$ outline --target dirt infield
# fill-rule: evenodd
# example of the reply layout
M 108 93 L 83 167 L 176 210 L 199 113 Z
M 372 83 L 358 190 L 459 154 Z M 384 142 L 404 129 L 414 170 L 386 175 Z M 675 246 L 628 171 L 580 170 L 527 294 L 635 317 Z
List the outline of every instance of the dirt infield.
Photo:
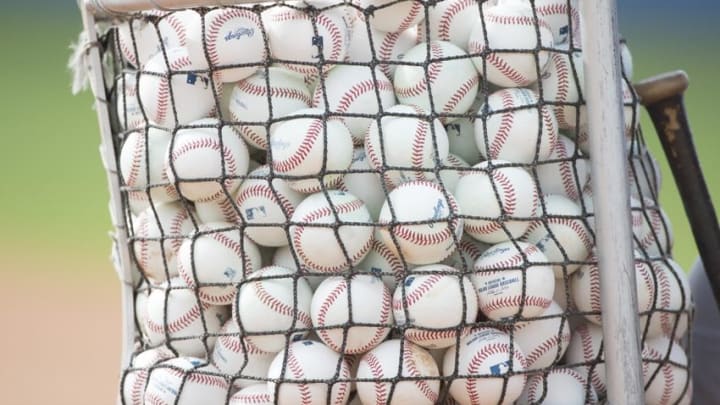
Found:
M 3 404 L 111 404 L 115 402 L 120 360 L 120 310 L 120 287 L 108 261 L 100 258 L 82 260 L 78 257 L 59 257 L 51 254 L 48 258 L 30 258 L 16 253 L 4 252 L 0 261 L 0 270 L 3 276 L 0 285 L 0 324 L 2 328 L 0 343 L 3 365 L 0 369 L 0 389 L 3 393 Z

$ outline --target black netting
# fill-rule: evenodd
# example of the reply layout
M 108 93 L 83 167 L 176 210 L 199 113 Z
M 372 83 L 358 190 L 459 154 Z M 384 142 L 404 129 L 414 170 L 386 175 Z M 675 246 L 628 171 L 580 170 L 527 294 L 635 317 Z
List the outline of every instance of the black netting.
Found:
M 574 0 L 492 1 L 449 0 L 438 2 L 325 0 L 139 13 L 116 21 L 101 40 L 114 79 L 108 89 L 129 246 L 135 272 L 135 356 L 122 375 L 121 396 L 123 404 L 254 403 L 462 403 L 555 403 L 560 398 L 595 404 L 605 398 L 598 274 L 594 253 L 593 193 L 614 192 L 592 190 L 579 20 Z M 632 61 L 625 47 L 623 71 L 627 142 L 646 387 L 648 403 L 686 403 L 690 396 L 686 336 L 693 306 L 684 271 L 671 259 L 672 229 L 658 202 L 660 179 L 657 164 L 647 149 L 638 124 L 637 98 L 632 89 Z

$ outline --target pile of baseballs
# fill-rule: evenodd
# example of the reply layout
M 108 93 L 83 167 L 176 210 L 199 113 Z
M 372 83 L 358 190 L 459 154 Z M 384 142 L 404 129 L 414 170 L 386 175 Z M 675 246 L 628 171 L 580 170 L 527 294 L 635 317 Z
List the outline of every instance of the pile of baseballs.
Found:
M 309 0 L 265 7 L 240 7 L 148 13 L 118 26 L 117 49 L 127 68 L 115 85 L 116 116 L 122 143 L 118 161 L 126 205 L 131 254 L 138 276 L 134 307 L 140 350 L 122 376 L 122 394 L 125 404 L 391 404 L 594 403 L 605 395 L 598 268 L 594 253 L 594 220 L 580 41 L 581 27 L 574 0 L 448 0 L 429 6 L 419 1 L 360 0 L 352 2 Z M 626 132 L 631 152 L 632 225 L 635 237 L 638 308 L 645 338 L 643 352 L 647 404 L 689 402 L 687 359 L 679 342 L 687 330 L 692 301 L 684 271 L 669 257 L 673 239 L 666 215 L 656 203 L 660 185 L 656 161 L 634 139 L 637 105 L 631 87 L 626 85 Z M 624 76 L 631 77 L 631 58 L 624 49 Z

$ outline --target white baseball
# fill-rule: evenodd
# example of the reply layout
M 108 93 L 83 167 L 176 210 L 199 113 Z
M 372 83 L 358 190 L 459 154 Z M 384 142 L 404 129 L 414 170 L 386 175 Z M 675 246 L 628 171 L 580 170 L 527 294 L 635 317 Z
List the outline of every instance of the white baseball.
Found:
M 499 330 L 491 328 L 479 328 L 474 330 L 460 341 L 458 345 L 452 347 L 445 353 L 443 363 L 443 376 L 455 375 L 459 376 L 450 381 L 449 392 L 456 401 L 462 405 L 493 404 L 501 404 L 500 399 L 504 398 L 502 404 L 510 404 L 521 396 L 526 380 L 525 374 L 517 374 L 510 377 L 505 377 L 508 372 L 521 373 L 525 370 L 525 357 L 518 345 L 512 343 L 510 337 L 505 333 Z
M 418 345 L 427 348 L 445 348 L 453 345 L 470 332 L 470 327 L 465 325 L 475 323 L 478 313 L 478 300 L 473 286 L 468 278 L 459 274 L 457 269 L 444 265 L 426 265 L 414 269 L 398 286 L 393 294 L 392 307 L 397 325 L 404 328 L 404 338 Z
M 582 195 L 582 191 L 590 178 L 590 162 L 577 147 L 574 141 L 565 136 L 560 135 L 555 148 L 548 158 L 548 162 L 540 162 L 536 168 L 537 179 L 539 184 L 540 193 L 546 195 L 551 194 L 555 194 L 563 196 L 578 202 Z
M 203 224 L 215 222 L 223 222 L 240 225 L 241 223 L 236 206 L 231 199 L 227 198 L 224 194 L 215 199 L 206 201 L 199 201 L 194 203 L 195 210 L 198 220 Z
M 264 150 L 268 149 L 268 138 L 267 127 L 263 124 L 270 120 L 276 120 L 298 110 L 310 107 L 311 95 L 301 75 L 280 67 L 272 66 L 266 69 L 262 69 L 253 75 L 235 84 L 232 90 L 229 102 L 229 111 L 231 119 L 239 123 L 235 127 L 249 145 Z M 275 121 L 271 127 L 274 128 L 279 124 Z M 269 115 L 272 106 L 272 117 Z
M 135 221 L 132 221 L 132 230 L 134 234 L 133 249 L 136 262 L 143 273 L 151 282 L 156 284 L 161 283 L 169 277 L 177 276 L 176 261 L 176 254 L 182 243 L 182 238 L 187 236 L 194 228 L 187 210 L 182 204 L 175 202 L 170 202 L 151 207 L 140 213 Z
M 288 342 L 302 339 L 308 334 L 307 329 L 312 326 L 310 311 L 312 292 L 305 279 L 297 276 L 297 272 L 293 270 L 275 266 L 269 266 L 261 269 L 249 275 L 240 287 L 235 305 L 235 310 L 246 334 L 245 339 L 251 344 L 260 350 L 275 353 L 287 346 Z M 291 332 L 288 337 L 286 333 L 276 333 L 283 330 Z
M 380 225 L 378 229 L 379 236 L 383 243 L 393 251 L 398 253 L 405 262 L 418 265 L 438 263 L 450 255 L 456 248 L 456 241 L 460 240 L 462 235 L 463 221 L 459 216 L 460 210 L 453 196 L 446 193 L 438 184 L 426 181 L 413 181 L 402 184 L 389 193 L 388 197 L 380 213 L 378 221 Z
M 230 126 L 217 127 L 220 123 L 217 119 L 210 118 L 191 122 L 194 127 L 177 131 L 167 156 L 166 165 L 167 178 L 173 183 L 177 182 L 178 191 L 185 198 L 192 201 L 207 201 L 233 194 L 243 180 L 238 177 L 247 174 L 249 163 L 249 152 L 245 143 Z
M 380 176 L 371 168 L 368 156 L 362 147 L 354 148 L 352 162 L 347 172 L 343 177 L 337 187 L 338 189 L 349 192 L 357 197 L 364 202 L 373 219 L 377 218 L 387 195 L 386 194 Z
M 471 31 L 467 46 L 468 52 L 472 55 L 480 55 L 473 58 L 473 63 L 480 74 L 492 84 L 502 87 L 526 87 L 537 81 L 548 60 L 548 52 L 544 50 L 535 50 L 541 47 L 545 49 L 552 48 L 553 44 L 553 36 L 549 27 L 542 18 L 535 19 L 530 3 L 518 2 L 504 2 L 495 6 L 486 8 L 482 19 L 478 19 Z M 507 50 L 511 49 L 516 52 L 498 52 L 497 49 Z
M 632 80 L 634 71 L 633 70 L 633 58 L 629 48 L 625 40 L 620 42 L 621 62 L 622 70 L 627 80 Z
M 544 404 L 545 405 L 568 405 L 592 403 L 597 403 L 597 396 L 592 386 L 586 385 L 586 380 L 583 375 L 572 369 L 564 368 L 558 368 L 550 371 L 545 374 L 535 374 L 529 378 L 521 397 L 518 401 L 518 405 Z M 589 390 L 585 390 L 588 386 Z
M 147 301 L 146 328 L 149 342 L 154 345 L 165 343 L 169 347 L 182 355 L 204 357 L 208 355 L 214 344 L 217 334 L 229 316 L 228 308 L 223 306 L 207 305 L 198 300 L 194 291 L 178 278 L 173 278 L 158 288 L 153 289 Z
M 202 224 L 196 233 L 190 238 L 184 240 L 177 253 L 177 264 L 178 274 L 189 287 L 197 290 L 199 299 L 204 303 L 211 305 L 229 305 L 234 301 L 237 285 L 249 274 L 262 267 L 260 251 L 255 243 L 242 233 L 240 229 L 230 223 L 217 223 Z
M 554 44 L 566 43 L 572 34 L 573 43 L 579 43 L 580 39 L 579 37 L 581 30 L 580 15 L 578 9 L 578 0 L 552 0 L 536 0 L 534 4 L 536 12 L 547 24 L 553 35 Z
M 590 379 L 591 385 L 599 396 L 604 396 L 606 391 L 606 380 L 604 358 L 604 354 L 601 348 L 603 338 L 602 327 L 591 323 L 581 323 L 573 328 L 572 336 L 565 355 L 565 364 L 581 374 L 586 379 Z
M 297 254 L 301 264 L 306 266 L 309 270 L 324 273 L 331 273 L 343 271 L 358 264 L 365 256 L 370 249 L 373 237 L 372 219 L 363 202 L 351 194 L 338 190 L 329 190 L 326 195 L 321 192 L 309 196 L 299 204 L 291 219 L 292 224 L 289 229 L 291 240 L 291 245 Z
M 393 85 L 384 73 L 378 67 L 373 70 L 366 66 L 342 65 L 336 67 L 323 75 L 314 91 L 312 106 L 339 117 L 349 130 L 352 135 L 354 144 L 362 144 L 366 136 L 369 127 L 381 109 L 385 110 L 396 104 L 393 89 Z M 349 116 L 349 115 L 364 115 L 367 117 Z
M 376 236 L 373 242 L 370 250 L 361 263 L 357 266 L 360 271 L 368 272 L 374 275 L 379 276 L 390 291 L 394 291 L 397 283 L 401 281 L 405 274 L 406 267 L 396 252 L 385 244 L 380 238 Z
M 452 43 L 463 50 L 467 50 L 468 41 L 475 23 L 481 19 L 478 3 L 474 0 L 450 0 L 437 3 L 428 7 L 428 17 L 421 22 L 418 27 L 418 35 L 421 41 L 427 41 L 427 36 L 429 31 L 429 40 L 435 40 L 448 41 Z M 486 8 L 491 2 L 483 2 L 481 7 Z
M 232 377 L 232 384 L 238 388 L 244 388 L 256 384 L 263 384 L 263 388 L 267 388 L 264 381 L 267 376 L 267 372 L 272 361 L 275 357 L 275 353 L 263 351 L 254 346 L 244 337 L 235 319 L 229 319 L 221 329 L 210 357 L 213 365 L 222 373 Z
M 511 166 L 510 162 L 499 160 L 483 161 L 474 166 L 472 171 L 468 171 L 460 179 L 454 194 L 458 204 L 464 216 L 464 230 L 466 234 L 482 242 L 489 243 L 497 243 L 518 238 L 524 235 L 530 225 L 530 219 L 535 215 L 538 205 L 538 192 L 535 182 L 529 173 L 523 168 Z
M 367 352 L 382 342 L 390 334 L 390 329 L 394 324 L 391 306 L 391 294 L 380 278 L 369 274 L 357 274 L 348 280 L 342 277 L 329 277 L 320 284 L 314 293 L 311 305 L 311 317 L 318 336 L 326 346 L 339 353 L 352 354 L 359 354 Z M 375 326 L 353 326 L 347 329 L 343 326 L 350 324 L 351 318 L 353 323 L 361 323 Z
M 680 344 L 665 336 L 645 341 L 642 349 L 644 383 L 646 387 L 645 392 L 645 403 L 649 405 L 668 405 L 688 401 L 691 395 L 690 374 L 688 368 L 688 361 L 687 356 Z
M 243 79 L 253 74 L 264 63 L 266 56 L 259 14 L 249 9 L 241 8 L 215 8 L 204 15 L 205 21 L 204 41 L 211 68 L 220 69 L 220 77 L 223 82 L 235 82 Z M 247 66 L 228 68 L 229 65 L 249 65 Z
M 370 26 L 380 31 L 391 32 L 402 32 L 417 25 L 424 17 L 424 13 L 425 7 L 423 2 L 415 0 L 397 2 L 393 0 L 360 0 L 359 5 L 363 8 L 374 7 L 373 12 L 369 15 L 368 20 Z
M 259 245 L 273 247 L 286 246 L 289 242 L 288 235 L 285 229 L 285 225 L 292 216 L 296 208 L 304 198 L 302 194 L 290 188 L 284 179 L 270 177 L 270 167 L 264 165 L 249 173 L 247 178 L 241 185 L 236 194 L 235 201 L 245 226 L 244 231 L 247 236 Z
M 209 116 L 216 109 L 214 94 L 221 94 L 220 80 L 212 80 L 206 71 L 208 67 L 205 61 L 194 61 L 186 48 L 171 48 L 166 51 L 167 57 L 167 64 L 163 53 L 157 54 L 148 61 L 140 75 L 138 85 L 138 95 L 148 120 L 160 126 L 170 128 L 177 124 L 185 124 Z M 213 84 L 218 87 L 213 91 Z
M 562 52 L 551 52 L 547 67 L 541 78 L 542 90 L 541 97 L 544 101 L 556 103 L 552 108 L 557 119 L 559 128 L 573 131 L 579 126 L 578 113 L 581 108 L 581 100 L 580 95 L 584 88 L 584 69 L 581 51 L 570 52 L 566 47 L 561 47 Z
M 179 357 L 162 362 L 151 371 L 148 380 L 144 398 L 145 404 L 162 405 L 188 405 L 200 403 L 223 403 L 230 389 L 228 382 L 222 376 L 214 366 L 210 365 L 204 359 L 192 357 Z
M 141 280 L 135 289 L 135 295 L 133 311 L 138 327 L 138 329 L 135 334 L 141 338 L 148 335 L 147 331 L 145 327 L 147 324 L 147 300 L 151 292 L 150 285 L 145 280 Z
M 525 237 L 526 241 L 534 244 L 546 255 L 549 262 L 560 263 L 564 261 L 565 265 L 554 264 L 552 267 L 556 278 L 561 278 L 565 272 L 569 275 L 578 269 L 591 252 L 594 246 L 594 240 L 585 222 L 580 206 L 575 202 L 565 197 L 558 195 L 547 195 L 543 197 L 544 204 L 540 205 L 537 215 L 543 219 L 532 223 Z
M 427 111 L 432 111 L 438 114 L 441 121 L 446 123 L 459 119 L 457 115 L 466 113 L 475 100 L 479 87 L 479 77 L 470 59 L 465 57 L 466 52 L 449 41 L 434 41 L 420 43 L 406 52 L 402 62 L 428 65 L 401 65 L 395 70 L 393 82 L 396 94 L 400 103 L 416 105 Z
M 636 142 L 631 141 L 628 147 L 630 154 L 628 169 L 628 174 L 631 196 L 637 199 L 650 198 L 657 199 L 660 194 L 662 182 L 662 174 L 658 162 L 646 146 L 638 146 Z
M 563 308 L 553 301 L 546 310 L 535 319 L 513 325 L 514 332 L 513 337 L 526 356 L 527 370 L 537 370 L 544 369 L 558 363 L 563 356 L 571 338 L 571 332 L 569 323 Z
M 475 117 L 470 118 L 464 117 L 456 120 L 446 125 L 445 128 L 448 136 L 449 146 L 449 152 L 457 156 L 465 161 L 470 165 L 474 165 L 484 160 L 477 147 L 475 133 Z M 476 101 L 468 112 L 475 114 L 480 106 Z
M 377 60 L 379 69 L 389 78 L 391 78 L 398 65 L 404 58 L 405 53 L 411 48 L 417 44 L 418 33 L 416 29 L 411 28 L 401 32 L 386 32 L 370 27 L 370 37 L 368 37 L 368 30 L 365 24 L 364 16 L 360 18 L 357 29 L 353 29 L 351 33 L 347 57 L 348 62 L 369 63 L 373 60 L 373 56 Z M 369 40 L 372 39 L 372 46 Z
M 664 259 L 650 262 L 656 279 L 657 299 L 653 307 L 654 312 L 650 316 L 647 334 L 648 338 L 662 335 L 676 339 L 683 339 L 688 327 L 688 317 L 693 305 L 689 280 L 684 270 L 673 259 Z M 646 326 L 641 322 L 641 327 Z
M 497 244 L 485 251 L 475 263 L 474 268 L 475 272 L 469 275 L 478 295 L 480 309 L 489 319 L 498 320 L 519 316 L 525 318 L 537 316 L 544 312 L 552 303 L 555 281 L 552 270 L 545 255 L 532 244 L 510 241 Z
M 440 388 L 439 372 L 438 367 L 429 352 L 419 346 L 407 341 L 393 339 L 384 342 L 364 355 L 360 360 L 357 372 L 357 379 L 373 380 L 356 383 L 358 395 L 363 404 L 387 404 L 392 405 L 415 404 L 436 404 Z M 401 378 L 395 383 L 389 381 L 394 378 Z M 409 377 L 417 379 L 405 380 Z
M 471 272 L 477 259 L 481 256 L 483 252 L 487 250 L 490 246 L 465 235 L 460 241 L 455 252 L 452 253 L 443 263 L 461 271 L 461 272 L 466 273 Z
M 638 214 L 641 222 L 640 226 L 635 228 L 635 242 L 636 248 L 654 258 L 664 257 L 670 254 L 674 243 L 674 238 L 671 223 L 668 216 L 659 204 L 648 198 L 640 202 L 640 210 Z
M 273 393 L 269 392 L 266 384 L 255 384 L 242 389 L 231 396 L 228 403 L 230 405 L 274 405 Z
M 318 13 L 313 17 L 305 10 L 286 7 L 274 7 L 267 10 L 263 17 L 271 55 L 286 68 L 301 74 L 307 79 L 315 77 L 322 73 L 320 68 L 313 64 L 323 61 L 323 71 L 331 68 L 333 63 L 341 62 L 345 59 L 349 43 L 349 34 L 346 20 L 337 12 L 323 11 Z
M 341 356 L 319 342 L 308 340 L 302 340 L 288 344 L 286 350 L 279 352 L 271 364 L 268 373 L 268 391 L 272 393 L 277 392 L 276 404 L 284 405 L 298 404 L 311 405 L 329 404 L 326 399 L 330 398 L 330 405 L 344 405 L 348 401 L 350 394 L 350 368 L 348 364 Z M 287 382 L 301 380 L 333 380 L 331 379 L 342 380 L 331 384 L 320 382 L 309 383 L 301 382 Z
M 498 159 L 505 160 L 515 163 L 533 163 L 536 158 L 540 161 L 548 158 L 557 144 L 558 133 L 556 119 L 549 105 L 539 106 L 538 95 L 531 90 L 523 88 L 511 88 L 497 91 L 488 96 L 487 102 L 480 107 L 478 114 L 481 118 L 475 120 L 475 133 L 476 145 L 482 156 L 488 159 Z
M 454 195 L 456 191 L 458 183 L 464 174 L 468 172 L 462 169 L 469 169 L 470 165 L 462 159 L 452 154 L 448 154 L 448 155 L 441 165 L 441 169 L 439 172 L 439 179 L 443 187 L 449 192 Z
M 324 174 L 328 172 L 346 171 L 352 162 L 353 146 L 351 133 L 339 119 L 333 118 L 326 120 L 322 118 L 323 111 L 319 109 L 305 109 L 294 112 L 291 119 L 284 121 L 276 127 L 270 137 L 271 165 L 276 175 L 284 176 L 290 187 L 303 193 L 316 193 L 325 187 L 332 188 L 336 186 L 342 178 L 342 174 Z
M 148 376 L 148 369 L 158 363 L 166 360 L 175 357 L 174 353 L 165 347 L 161 346 L 156 348 L 146 350 L 137 354 L 132 360 L 131 365 L 128 370 L 123 376 L 122 383 L 122 398 L 124 402 L 129 405 L 144 405 L 143 398 L 146 387 Z
M 144 115 L 137 96 L 137 74 L 125 73 L 118 78 L 115 83 L 116 105 L 116 111 L 118 122 L 123 130 L 133 129 L 142 127 L 146 124 Z
M 145 130 L 135 130 L 127 135 L 123 144 L 118 162 L 123 181 L 129 187 L 136 188 L 138 193 L 148 194 L 154 203 L 159 203 L 179 200 L 179 195 L 174 185 L 170 183 L 165 170 L 165 161 L 172 138 L 172 134 L 166 131 L 152 127 Z
M 140 67 L 146 63 L 151 57 L 161 51 L 161 44 L 157 34 L 156 26 L 147 19 L 147 15 L 120 23 L 118 26 L 118 41 L 121 53 L 124 59 L 132 65 L 136 67 Z
M 446 132 L 439 119 L 434 119 L 431 123 L 427 112 L 416 106 L 402 105 L 396 105 L 386 110 L 380 121 L 380 125 L 374 120 L 370 126 L 365 144 L 365 149 L 372 169 L 380 172 L 387 186 L 393 188 L 404 182 L 418 180 L 433 180 L 437 177 L 435 173 L 437 166 L 436 162 L 444 160 L 448 156 L 449 146 Z

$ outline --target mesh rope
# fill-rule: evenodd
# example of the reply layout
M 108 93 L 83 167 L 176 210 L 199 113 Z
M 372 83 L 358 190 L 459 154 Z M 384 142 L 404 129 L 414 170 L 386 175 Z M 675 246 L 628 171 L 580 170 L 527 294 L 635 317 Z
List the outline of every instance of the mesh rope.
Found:
M 564 374 L 580 377 L 586 403 L 603 402 L 605 394 L 599 307 L 580 311 L 571 287 L 581 275 L 593 279 L 594 215 L 590 182 L 581 66 L 580 27 L 573 1 L 553 1 L 564 12 L 563 43 L 542 43 L 550 1 L 519 2 L 528 9 L 537 46 L 503 49 L 486 40 L 481 51 L 415 61 L 405 60 L 379 53 L 373 19 L 389 7 L 412 4 L 405 0 L 371 4 L 329 1 L 321 3 L 271 3 L 223 8 L 257 20 L 259 27 L 242 26 L 226 35 L 261 39 L 262 56 L 234 63 L 217 63 L 203 34 L 213 30 L 204 16 L 221 9 L 203 8 L 175 12 L 153 11 L 127 16 L 102 35 L 101 44 L 111 81 L 105 83 L 112 105 L 114 138 L 129 244 L 135 278 L 135 356 L 123 371 L 120 387 L 122 403 L 246 403 L 234 396 L 240 388 L 263 383 L 268 400 L 282 402 L 287 390 L 296 390 L 295 403 L 384 403 L 413 381 L 427 403 L 454 403 L 457 391 L 451 388 L 469 381 L 485 390 L 479 395 L 465 388 L 466 402 L 503 403 L 518 400 L 517 381 L 524 381 L 522 400 L 538 404 L 565 390 L 549 377 Z M 624 65 L 626 131 L 637 267 L 646 269 L 652 293 L 641 313 L 644 370 L 649 402 L 653 394 L 666 403 L 681 403 L 690 393 L 689 360 L 677 352 L 688 350 L 689 342 L 681 343 L 692 314 L 691 296 L 682 270 L 672 260 L 672 229 L 658 202 L 660 183 L 658 166 L 646 146 L 638 122 L 637 97 L 632 91 L 629 67 Z M 537 79 L 523 86 L 538 97 L 524 104 L 490 108 L 490 97 L 503 88 L 480 74 L 476 99 L 466 111 L 445 111 L 433 95 L 447 90 L 431 79 L 438 64 L 479 58 L 478 70 L 487 72 L 498 56 L 532 55 Z M 248 146 L 248 170 L 238 169 L 238 155 L 225 151 L 239 141 L 249 146 L 247 128 L 269 134 L 302 118 L 321 120 L 322 164 L 310 174 L 282 173 L 271 134 L 266 150 Z M 539 197 L 532 215 L 516 215 L 498 179 L 489 182 L 499 216 L 473 216 L 458 208 L 454 195 L 458 177 L 485 174 L 491 178 L 519 167 L 530 177 Z M 460 298 L 460 321 L 449 327 L 437 328 L 416 324 L 408 304 L 414 279 L 452 279 Z M 536 112 L 538 134 L 531 161 L 487 160 L 494 143 L 487 134 L 491 118 L 526 110 Z M 338 122 L 361 118 L 378 130 L 380 165 L 334 167 L 333 159 L 341 153 L 329 144 Z M 276 202 L 294 193 L 302 199 L 318 192 L 328 211 L 326 222 L 293 217 L 298 202 L 278 203 L 283 221 L 257 220 L 267 207 L 242 207 L 237 191 L 254 180 L 265 187 Z M 340 65 L 368 69 L 375 105 L 370 111 L 340 111 L 329 98 L 327 74 Z M 383 100 L 381 73 L 406 66 L 422 68 L 430 106 L 397 112 Z M 347 355 L 349 330 L 361 326 L 390 330 L 385 340 L 398 340 L 397 357 L 379 375 L 357 376 L 357 366 L 374 348 Z M 383 132 L 389 118 L 413 118 L 426 129 L 432 164 L 394 164 L 387 140 L 397 134 Z M 469 367 L 461 364 L 460 349 L 442 359 L 440 350 L 411 343 L 425 332 L 450 336 L 453 347 L 473 347 L 467 336 L 507 340 L 509 346 L 495 363 Z M 465 282 L 490 271 L 499 274 L 497 283 L 519 277 L 521 296 L 517 310 L 509 316 L 489 317 L 477 302 L 478 285 Z M 354 306 L 371 306 L 354 282 L 364 273 L 383 280 L 389 296 L 398 295 L 406 322 L 358 320 Z M 313 44 L 315 59 L 289 60 L 275 54 L 276 45 L 270 42 L 271 14 L 285 11 L 308 17 L 313 30 L 307 37 L 289 31 L 282 41 Z M 223 83 L 223 75 L 246 67 L 261 79 L 267 116 L 238 120 L 228 107 L 234 89 L 247 80 Z M 420 226 L 444 228 L 449 253 L 419 271 L 401 240 L 401 230 Z M 329 278 L 346 287 L 347 321 L 341 325 L 308 323 L 311 292 Z M 348 175 L 371 175 L 385 204 L 389 220 L 380 220 L 376 206 L 367 221 L 349 216 L 341 200 L 349 197 Z M 300 79 L 315 109 L 289 115 L 270 92 L 275 68 L 306 72 Z M 329 256 L 338 248 L 344 261 L 332 269 L 314 268 L 298 247 L 302 242 L 292 236 L 298 229 L 330 229 L 335 240 L 326 247 Z M 411 220 L 390 196 L 402 181 L 437 191 L 437 216 Z M 199 133 L 214 141 L 214 167 L 186 177 L 173 155 L 188 136 Z M 412 3 L 421 13 L 408 32 L 432 56 L 431 42 L 420 42 L 422 38 L 440 39 L 433 26 L 435 9 L 447 2 L 457 8 L 469 2 L 484 22 L 495 4 L 449 0 L 445 2 Z M 287 303 L 269 293 L 255 300 L 283 314 L 282 327 L 249 327 L 242 296 L 263 288 L 263 282 L 290 293 Z M 478 264 L 493 244 L 468 236 L 467 223 L 489 220 L 519 260 L 484 268 Z M 553 267 L 559 311 L 525 311 L 531 305 L 531 268 Z M 347 28 L 343 42 L 366 38 L 370 61 L 356 61 L 327 52 L 333 40 L 321 25 L 330 16 Z M 547 59 L 569 64 L 562 80 L 579 91 L 577 99 L 548 96 Z M 565 119 L 557 133 L 569 148 L 565 155 L 543 153 L 545 110 Z M 553 211 L 558 188 L 542 178 L 548 167 L 558 167 L 564 189 L 578 213 Z M 372 265 L 359 259 L 358 249 L 346 235 L 348 230 L 372 230 L 374 241 L 361 249 L 376 255 Z M 414 351 L 437 358 L 432 375 L 410 370 L 403 353 Z M 184 18 L 200 20 L 198 38 L 170 38 L 167 31 Z M 141 96 L 143 83 L 161 82 L 153 96 L 167 101 L 164 123 L 155 122 L 157 107 Z M 586 233 L 591 249 L 576 258 L 561 225 Z M 521 329 L 556 319 L 557 329 L 542 346 L 539 335 L 520 339 Z M 247 236 L 271 226 L 286 239 L 267 247 Z M 375 383 L 376 402 L 364 402 L 349 384 Z M 178 103 L 184 85 L 203 85 L 208 104 L 193 95 Z M 330 356 L 321 336 L 340 328 L 342 340 Z M 280 345 L 266 352 L 252 345 L 271 335 L 279 336 Z M 534 368 L 526 364 L 537 350 L 550 352 L 548 363 Z M 315 347 L 318 364 L 309 364 L 295 344 Z M 193 64 L 175 66 L 176 45 L 183 45 Z M 209 266 L 220 268 L 229 281 L 211 280 L 201 272 Z M 308 180 L 313 193 L 288 192 L 287 184 Z M 189 195 L 203 186 L 216 190 L 207 201 Z M 682 378 L 680 396 L 665 391 L 673 377 Z M 202 249 L 210 240 L 222 244 L 232 255 Z M 190 120 L 182 115 L 196 106 L 210 109 Z M 446 148 L 476 161 L 448 160 Z M 546 255 L 544 263 L 535 262 L 527 246 Z M 320 366 L 320 374 L 305 376 L 302 367 Z M 477 143 L 460 144 L 469 127 Z M 369 147 L 356 141 L 356 161 Z M 511 223 L 524 223 L 532 232 L 517 232 Z M 590 281 L 590 301 L 598 296 L 597 286 Z M 160 71 L 147 69 L 150 60 L 159 61 Z M 260 271 L 274 264 L 289 270 Z M 487 23 L 481 25 L 484 39 L 488 37 Z M 365 30 L 365 35 L 350 35 L 351 30 Z M 274 358 L 276 371 L 267 374 Z

